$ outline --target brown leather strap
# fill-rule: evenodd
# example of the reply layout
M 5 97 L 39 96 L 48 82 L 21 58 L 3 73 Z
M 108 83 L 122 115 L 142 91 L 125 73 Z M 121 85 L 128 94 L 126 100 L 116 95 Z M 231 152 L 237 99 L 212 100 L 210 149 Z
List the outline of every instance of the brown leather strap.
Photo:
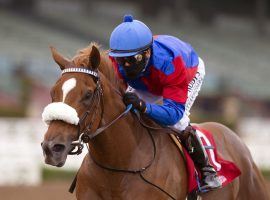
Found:
M 69 191 L 71 193 L 73 193 L 76 187 L 77 177 L 77 173 L 73 180 L 70 186 Z
M 186 163 L 186 158 L 183 152 L 183 147 L 180 141 L 177 137 L 177 136 L 173 134 L 169 134 L 171 138 L 174 142 L 174 143 L 178 148 L 182 157 L 183 157 L 183 158 Z

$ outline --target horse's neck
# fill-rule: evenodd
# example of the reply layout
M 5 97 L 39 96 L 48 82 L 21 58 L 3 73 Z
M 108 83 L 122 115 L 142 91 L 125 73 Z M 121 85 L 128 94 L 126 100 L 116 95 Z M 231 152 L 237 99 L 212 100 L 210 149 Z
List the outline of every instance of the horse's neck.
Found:
M 129 168 L 132 164 L 131 168 L 136 168 L 140 167 L 149 160 L 151 156 L 144 156 L 147 154 L 147 150 L 152 148 L 147 146 L 152 145 L 149 139 L 145 129 L 140 125 L 137 119 L 136 119 L 130 113 L 120 119 L 93 140 L 90 144 L 91 151 L 96 160 L 109 166 L 113 166 L 123 168 Z M 104 89 L 104 107 L 103 124 L 107 124 L 121 114 L 126 108 L 122 102 L 122 97 L 118 94 L 115 91 L 112 87 L 109 87 Z M 133 162 L 140 159 L 140 162 Z M 143 159 L 140 158 L 145 158 L 145 162 Z M 137 163 L 135 165 L 133 163 Z

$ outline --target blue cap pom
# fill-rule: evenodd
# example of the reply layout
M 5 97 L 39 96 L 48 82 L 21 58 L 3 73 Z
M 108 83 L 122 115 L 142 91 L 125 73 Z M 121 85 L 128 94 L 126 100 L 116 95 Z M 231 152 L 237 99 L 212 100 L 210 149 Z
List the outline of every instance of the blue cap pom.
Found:
M 123 22 L 133 22 L 133 16 L 131 15 L 125 15 L 123 19 Z

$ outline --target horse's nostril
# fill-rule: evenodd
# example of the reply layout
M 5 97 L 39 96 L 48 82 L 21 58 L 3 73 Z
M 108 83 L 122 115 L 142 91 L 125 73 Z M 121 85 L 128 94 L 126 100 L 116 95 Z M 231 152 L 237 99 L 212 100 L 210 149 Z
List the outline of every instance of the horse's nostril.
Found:
M 52 151 L 56 152 L 60 152 L 64 151 L 65 147 L 65 145 L 60 144 L 56 144 L 52 147 Z

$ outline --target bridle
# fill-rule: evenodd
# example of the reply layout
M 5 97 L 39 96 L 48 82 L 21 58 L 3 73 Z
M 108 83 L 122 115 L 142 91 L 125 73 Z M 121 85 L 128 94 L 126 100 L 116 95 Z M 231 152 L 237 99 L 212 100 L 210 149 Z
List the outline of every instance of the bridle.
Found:
M 62 75 L 66 73 L 83 73 L 89 75 L 93 78 L 94 82 L 96 83 L 96 87 L 91 97 L 90 101 L 91 103 L 88 108 L 79 120 L 77 127 L 78 127 L 77 136 L 78 140 L 77 141 L 73 141 L 71 145 L 73 146 L 69 153 L 69 155 L 75 155 L 75 154 L 79 155 L 82 151 L 84 147 L 83 143 L 85 143 L 89 142 L 89 134 L 92 128 L 92 126 L 97 116 L 99 109 L 97 108 L 101 107 L 101 118 L 102 120 L 103 114 L 103 110 L 104 106 L 99 104 L 103 104 L 103 90 L 101 84 L 99 75 L 97 70 L 92 70 L 84 68 L 80 68 L 74 67 L 72 66 L 67 68 L 62 71 Z M 91 114 L 91 118 L 89 122 L 86 124 L 86 120 L 89 115 L 90 114 Z M 99 125 L 100 127 L 101 121 L 101 120 L 100 119 Z M 84 127 L 84 129 L 81 128 Z
M 79 68 L 71 67 L 73 68 L 68 68 L 62 71 L 62 74 L 73 72 L 89 74 L 94 80 L 96 84 L 96 87 L 91 98 L 91 102 L 92 102 L 87 110 L 79 120 L 78 127 L 78 140 L 71 143 L 73 147 L 69 153 L 70 155 L 81 154 L 84 147 L 84 143 L 88 144 L 87 143 L 113 124 L 128 113 L 132 109 L 132 105 L 128 105 L 125 111 L 123 112 L 114 119 L 107 124 L 101 126 L 102 121 L 104 113 L 103 90 L 98 71 L 83 68 Z M 91 155 L 89 147 L 87 145 L 89 154 L 96 165 L 104 169 L 115 172 L 129 173 L 134 174 L 139 174 L 142 180 L 151 185 L 155 187 L 168 196 L 172 199 L 176 199 L 163 189 L 147 180 L 143 175 L 143 172 L 147 170 L 151 166 L 155 159 L 156 155 L 156 145 L 153 137 L 149 129 L 159 130 L 163 128 L 156 128 L 145 125 L 141 120 L 138 112 L 134 112 L 142 125 L 147 128 L 147 132 L 151 140 L 153 148 L 153 154 L 152 158 L 149 163 L 145 166 L 139 169 L 129 170 L 131 169 L 122 169 L 103 165 L 96 160 Z M 101 107 L 101 115 L 98 127 L 95 132 L 91 133 L 93 123 L 98 115 L 99 107 Z M 76 183 L 76 176 L 71 186 L 69 191 L 73 193 Z M 86 120 L 90 113 L 92 116 L 90 122 L 86 124 Z M 115 91 L 121 95 L 122 94 L 115 89 Z M 83 125 L 85 128 L 82 130 Z

